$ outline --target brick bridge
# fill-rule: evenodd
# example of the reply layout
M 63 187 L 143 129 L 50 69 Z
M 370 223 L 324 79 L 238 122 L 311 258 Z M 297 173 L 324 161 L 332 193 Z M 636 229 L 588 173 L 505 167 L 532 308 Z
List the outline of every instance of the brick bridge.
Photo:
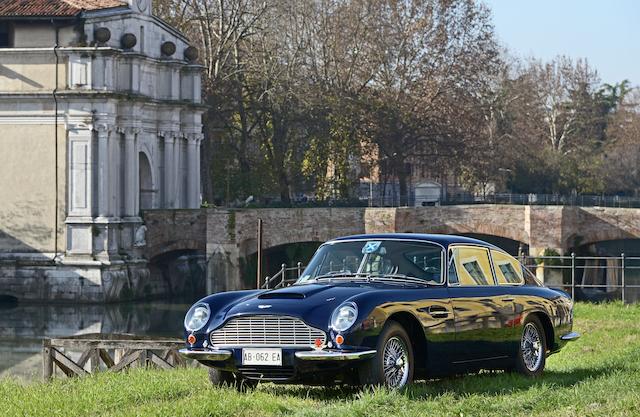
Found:
M 292 243 L 325 241 L 337 236 L 362 233 L 401 232 L 472 234 L 489 235 L 514 240 L 528 246 L 530 254 L 536 255 L 546 248 L 551 248 L 561 253 L 565 253 L 575 247 L 601 241 L 640 238 L 640 209 L 552 206 L 479 205 L 455 206 L 404 208 L 324 208 L 160 210 L 145 211 L 144 218 L 148 229 L 145 257 L 151 261 L 172 252 L 181 251 L 198 251 L 205 254 L 207 265 L 207 286 L 209 291 L 238 288 L 241 284 L 240 267 L 242 260 L 256 252 L 256 231 L 258 218 L 263 219 L 264 249 Z

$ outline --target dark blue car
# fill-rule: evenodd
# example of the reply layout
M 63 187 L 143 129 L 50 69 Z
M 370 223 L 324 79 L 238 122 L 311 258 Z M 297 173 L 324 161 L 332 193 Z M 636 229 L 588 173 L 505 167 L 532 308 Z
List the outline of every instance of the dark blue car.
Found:
M 185 317 L 187 346 L 181 353 L 210 367 L 210 381 L 215 384 L 250 386 L 258 381 L 326 385 L 339 383 L 384 385 L 399 389 L 415 380 L 485 369 L 507 369 L 534 376 L 542 374 L 547 356 L 558 351 L 569 341 L 580 337 L 572 329 L 573 303 L 566 293 L 545 287 L 515 259 L 497 247 L 479 240 L 457 236 L 412 234 L 383 234 L 342 237 L 322 244 L 296 283 L 286 288 L 227 292 L 210 295 L 193 305 Z

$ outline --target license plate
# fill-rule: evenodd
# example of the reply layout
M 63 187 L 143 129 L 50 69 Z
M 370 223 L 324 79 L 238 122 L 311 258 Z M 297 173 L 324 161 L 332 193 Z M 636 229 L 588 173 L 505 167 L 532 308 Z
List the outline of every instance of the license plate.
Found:
M 246 348 L 242 350 L 242 365 L 252 365 L 275 366 L 282 366 L 282 350 L 279 348 Z

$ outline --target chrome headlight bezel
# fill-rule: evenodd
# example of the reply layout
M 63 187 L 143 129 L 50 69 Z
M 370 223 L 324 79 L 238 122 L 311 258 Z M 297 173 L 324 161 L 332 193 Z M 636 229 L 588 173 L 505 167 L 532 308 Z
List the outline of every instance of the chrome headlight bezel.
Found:
M 208 304 L 204 303 L 197 303 L 192 306 L 189 310 L 185 316 L 184 322 L 184 326 L 187 331 L 191 332 L 195 332 L 202 329 L 208 323 L 211 316 L 211 310 Z M 201 318 L 199 320 L 196 324 L 192 325 L 191 321 L 196 313 L 196 311 L 202 311 L 204 310 L 206 314 Z
M 346 302 L 337 307 L 332 314 L 330 324 L 330 328 L 335 331 L 339 333 L 344 332 L 352 328 L 357 320 L 358 316 L 358 309 L 357 305 L 353 302 Z

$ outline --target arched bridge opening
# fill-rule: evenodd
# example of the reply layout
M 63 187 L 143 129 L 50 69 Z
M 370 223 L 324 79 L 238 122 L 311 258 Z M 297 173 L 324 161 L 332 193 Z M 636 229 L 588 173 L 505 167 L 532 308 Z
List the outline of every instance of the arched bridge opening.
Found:
M 529 244 L 513 239 L 501 236 L 477 233 L 460 233 L 460 235 L 485 241 L 498 247 L 504 250 L 512 256 L 529 255 Z
M 262 279 L 273 276 L 281 270 L 282 266 L 293 267 L 299 263 L 304 266 L 306 266 L 317 249 L 323 242 L 317 241 L 304 241 L 281 244 L 263 249 L 263 262 L 262 267 L 263 275 Z M 244 257 L 240 259 L 241 275 L 243 283 L 248 288 L 252 288 L 256 286 L 257 270 L 257 252 L 255 249 Z
M 179 249 L 160 253 L 150 259 L 148 264 L 150 273 L 152 279 L 158 282 L 162 282 L 166 289 L 167 295 L 186 299 L 193 299 L 206 295 L 206 273 L 207 269 L 205 251 L 196 249 Z

